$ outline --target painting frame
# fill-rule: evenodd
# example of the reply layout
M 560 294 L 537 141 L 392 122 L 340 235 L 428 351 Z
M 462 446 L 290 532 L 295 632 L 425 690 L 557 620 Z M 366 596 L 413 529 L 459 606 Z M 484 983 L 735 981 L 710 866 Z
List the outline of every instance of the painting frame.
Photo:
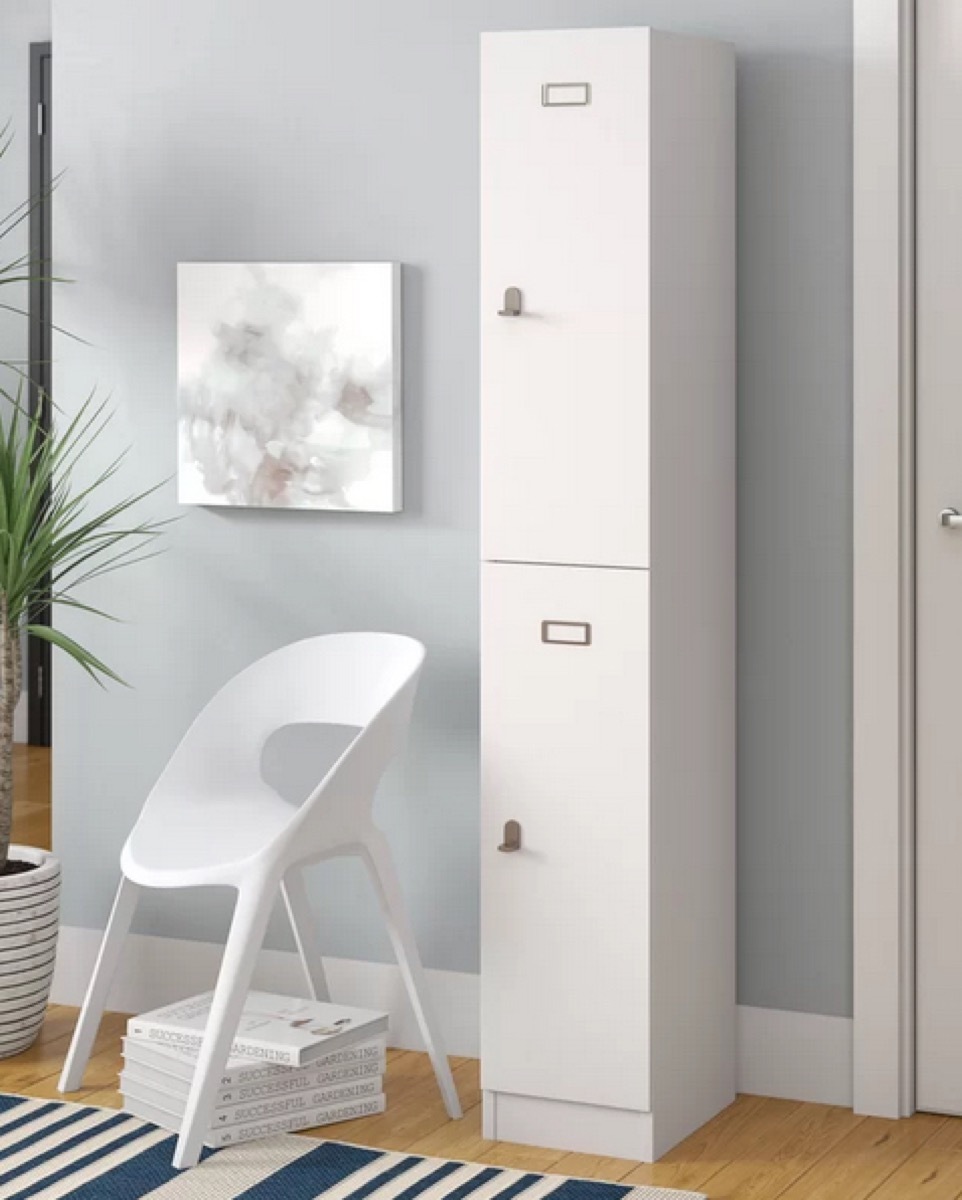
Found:
M 177 263 L 177 491 L 180 505 L 320 512 L 395 513 L 403 511 L 403 386 L 401 296 L 402 268 L 398 261 L 285 261 L 191 260 Z

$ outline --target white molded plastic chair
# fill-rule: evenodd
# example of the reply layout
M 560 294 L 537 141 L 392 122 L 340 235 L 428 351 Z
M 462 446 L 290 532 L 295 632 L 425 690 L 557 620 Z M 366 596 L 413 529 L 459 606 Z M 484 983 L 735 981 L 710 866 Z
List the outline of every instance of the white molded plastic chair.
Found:
M 312 997 L 329 998 L 301 867 L 332 856 L 360 855 L 374 883 L 407 991 L 431 1059 L 449 1116 L 461 1117 L 460 1104 L 426 988 L 423 969 L 386 839 L 372 820 L 372 800 L 384 770 L 404 744 L 424 653 L 421 644 L 407 637 L 377 633 L 350 633 L 315 637 L 288 646 L 259 660 L 226 685 L 195 720 L 151 793 L 121 855 L 122 878 L 59 1085 L 61 1093 L 79 1088 L 141 889 L 223 885 L 237 889 L 237 899 L 208 1022 L 173 1160 L 177 1168 L 195 1165 L 208 1130 L 215 1094 L 251 981 L 255 962 L 278 890 L 283 896 Z M 306 723 L 355 726 L 360 731 L 300 808 L 288 804 L 261 778 L 261 754 L 269 736 L 281 727 Z

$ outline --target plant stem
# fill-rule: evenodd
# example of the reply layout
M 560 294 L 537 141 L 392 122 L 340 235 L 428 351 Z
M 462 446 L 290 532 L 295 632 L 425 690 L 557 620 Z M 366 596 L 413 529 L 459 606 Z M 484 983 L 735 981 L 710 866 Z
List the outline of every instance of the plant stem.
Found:
M 6 597 L 0 597 L 0 875 L 5 870 L 12 833 L 13 801 L 13 766 L 14 716 L 21 689 L 21 651 L 18 627 L 10 625 Z

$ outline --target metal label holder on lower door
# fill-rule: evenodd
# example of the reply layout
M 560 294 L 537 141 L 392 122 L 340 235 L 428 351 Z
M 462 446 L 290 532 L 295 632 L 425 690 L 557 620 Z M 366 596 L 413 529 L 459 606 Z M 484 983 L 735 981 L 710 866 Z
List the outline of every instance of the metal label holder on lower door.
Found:
M 571 646 L 587 647 L 592 644 L 592 627 L 590 623 L 555 620 L 544 620 L 541 624 L 541 639 L 543 643 Z

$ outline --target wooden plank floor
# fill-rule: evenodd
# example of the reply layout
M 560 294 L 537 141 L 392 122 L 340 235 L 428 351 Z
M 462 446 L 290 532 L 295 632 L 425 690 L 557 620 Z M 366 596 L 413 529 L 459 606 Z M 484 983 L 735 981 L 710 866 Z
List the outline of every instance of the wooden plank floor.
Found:
M 466 1116 L 454 1123 L 446 1117 L 426 1055 L 418 1052 L 389 1051 L 386 1085 L 389 1106 L 384 1114 L 318 1130 L 316 1135 L 385 1149 L 607 1180 L 702 1191 L 713 1200 L 884 1200 L 955 1200 L 962 1195 L 962 1120 L 920 1115 L 899 1123 L 857 1116 L 842 1108 L 744 1096 L 655 1165 L 484 1140 L 481 1135 L 481 1111 L 477 1061 L 468 1058 L 451 1060 Z M 75 1010 L 53 1006 L 38 1041 L 28 1052 L 0 1062 L 0 1091 L 54 1100 L 58 1076 L 75 1018 Z M 121 1105 L 116 1087 L 120 1061 L 120 1036 L 125 1017 L 110 1013 L 104 1021 L 82 1089 L 69 1099 L 113 1108 Z
M 51 849 L 50 761 L 52 752 L 46 748 L 17 744 L 14 748 L 14 791 L 15 801 L 13 834 L 15 842 L 45 849 Z
M 381 1148 L 563 1174 L 700 1191 L 713 1200 L 931 1200 L 962 1200 L 962 1120 L 921 1114 L 900 1123 L 858 1116 L 843 1108 L 744 1096 L 655 1165 L 483 1140 L 477 1061 L 453 1059 L 454 1073 L 466 1116 L 456 1123 L 447 1119 L 425 1054 L 390 1051 L 386 1084 L 389 1105 L 385 1114 L 323 1129 L 321 1135 Z M 56 1084 L 75 1019 L 75 1009 L 51 1007 L 38 1042 L 28 1052 L 0 1062 L 0 1092 L 56 1099 Z M 49 846 L 49 753 L 19 746 L 16 767 L 21 786 L 15 837 L 30 844 Z M 105 1018 L 81 1092 L 70 1098 L 111 1108 L 121 1104 L 116 1085 L 120 1062 L 120 1036 L 125 1018 L 112 1013 Z

